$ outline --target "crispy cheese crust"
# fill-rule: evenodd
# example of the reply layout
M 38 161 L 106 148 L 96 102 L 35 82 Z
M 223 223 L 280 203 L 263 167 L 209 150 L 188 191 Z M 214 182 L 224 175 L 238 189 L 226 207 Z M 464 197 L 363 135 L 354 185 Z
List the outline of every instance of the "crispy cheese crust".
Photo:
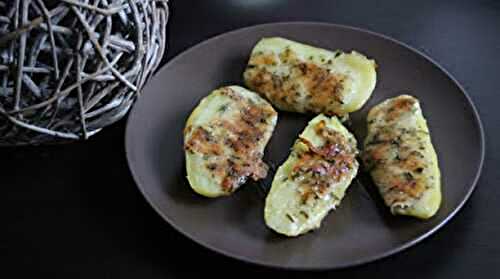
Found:
M 247 86 L 266 97 L 273 105 L 282 110 L 304 113 L 310 112 L 318 114 L 323 113 L 327 115 L 343 115 L 358 109 L 364 104 L 371 94 L 375 86 L 376 81 L 375 62 L 356 52 L 346 53 L 338 51 L 334 52 L 309 46 L 281 38 L 265 38 L 258 43 L 253 50 L 244 74 L 244 78 Z
M 235 86 L 230 86 L 213 91 L 210 95 L 203 99 L 188 119 L 184 132 L 184 147 L 186 154 L 186 162 L 188 178 L 192 188 L 200 194 L 210 197 L 215 197 L 230 194 L 240 187 L 250 176 L 254 181 L 266 177 L 268 167 L 262 160 L 264 149 L 271 136 L 277 120 L 277 114 L 270 104 L 256 94 L 243 88 Z
M 358 169 L 356 142 L 355 138 L 345 128 L 336 117 L 328 118 L 323 115 L 319 115 L 311 121 L 297 140 L 288 159 L 278 170 L 274 178 L 270 192 L 266 198 L 265 213 L 265 220 L 268 227 L 281 234 L 289 236 L 296 236 L 307 232 L 320 226 L 321 222 L 328 212 L 339 204 Z
M 440 174 L 436 154 L 432 145 L 428 127 L 422 113 L 419 102 L 416 98 L 408 95 L 402 95 L 394 98 L 389 99 L 374 107 L 368 114 L 368 134 L 364 144 L 365 148 L 363 158 L 364 164 L 371 173 L 374 182 L 377 186 L 386 204 L 394 214 L 409 215 L 424 219 L 429 218 L 435 214 L 439 207 L 441 199 L 440 182 Z

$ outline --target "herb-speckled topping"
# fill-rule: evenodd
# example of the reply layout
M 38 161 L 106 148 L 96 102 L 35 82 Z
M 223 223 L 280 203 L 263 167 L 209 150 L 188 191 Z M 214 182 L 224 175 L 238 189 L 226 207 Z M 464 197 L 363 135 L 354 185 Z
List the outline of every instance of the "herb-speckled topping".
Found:
M 325 195 L 332 192 L 328 189 L 336 183 L 345 178 L 346 174 L 351 171 L 357 164 L 355 159 L 357 152 L 355 144 L 340 133 L 325 126 L 325 121 L 319 121 L 314 128 L 318 137 L 323 139 L 324 142 L 322 146 L 316 147 L 306 139 L 299 137 L 299 141 L 307 147 L 296 152 L 292 155 L 298 158 L 288 178 L 299 182 L 301 195 L 304 203 L 308 202 L 310 199 L 325 198 Z
M 218 106 L 216 116 L 202 126 L 187 125 L 184 132 L 185 137 L 184 146 L 187 153 L 203 155 L 204 165 L 212 177 L 218 181 L 222 190 L 227 193 L 233 192 L 250 177 L 255 180 L 266 177 L 268 166 L 262 161 L 263 153 L 263 148 L 270 136 L 276 116 L 274 109 L 268 103 L 260 103 L 227 87 L 220 90 L 219 94 L 227 97 L 231 100 Z
M 296 236 L 320 227 L 322 221 L 329 212 L 339 206 L 352 180 L 356 176 L 359 165 L 356 159 L 357 149 L 356 139 L 341 123 L 336 117 L 330 117 L 320 114 L 311 120 L 296 141 L 288 158 L 278 169 L 273 180 L 272 186 L 266 199 L 266 204 L 264 210 L 264 216 L 267 226 L 279 233 L 289 236 Z
M 245 77 L 248 86 L 252 89 L 262 93 L 280 109 L 291 111 L 320 113 L 324 113 L 329 115 L 342 114 L 340 108 L 344 103 L 343 88 L 346 76 L 338 73 L 332 73 L 327 67 L 323 67 L 320 64 L 312 62 L 315 57 L 309 57 L 306 59 L 299 59 L 296 53 L 287 47 L 283 52 L 278 55 L 273 53 L 258 52 L 252 55 L 249 62 L 245 73 Z M 333 63 L 333 59 L 323 59 L 322 62 L 325 66 Z
M 378 187 L 386 203 L 393 210 L 398 210 L 410 207 L 423 198 L 428 190 L 438 188 L 440 184 L 436 158 L 430 139 L 429 132 L 421 111 L 418 100 L 411 96 L 403 95 L 386 101 L 372 109 L 368 116 L 368 134 L 365 144 L 363 159 L 365 167 L 371 172 L 373 180 Z

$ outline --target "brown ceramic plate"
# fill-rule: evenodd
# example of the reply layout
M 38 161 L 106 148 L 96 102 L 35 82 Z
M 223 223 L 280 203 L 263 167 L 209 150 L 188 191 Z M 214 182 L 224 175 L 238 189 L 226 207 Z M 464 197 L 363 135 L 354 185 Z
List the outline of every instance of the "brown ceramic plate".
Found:
M 295 269 L 326 269 L 350 266 L 368 262 L 398 252 L 424 239 L 448 221 L 462 206 L 473 190 L 481 169 L 484 152 L 484 138 L 477 112 L 462 88 L 446 71 L 421 53 L 392 39 L 367 31 L 338 25 L 311 23 L 280 23 L 255 26 L 227 33 L 208 40 L 186 51 L 169 62 L 147 86 L 129 116 L 126 134 L 126 149 L 129 165 L 138 186 L 148 201 L 166 221 L 179 231 L 200 244 L 225 255 L 249 262 L 275 267 Z M 274 174 L 272 170 L 263 183 L 248 183 L 230 197 L 209 200 L 194 193 L 186 180 L 182 130 L 191 111 L 205 95 L 217 87 L 233 84 L 242 84 L 242 73 L 252 48 L 259 39 L 267 36 L 280 36 L 329 49 L 357 50 L 375 59 L 378 65 L 378 83 L 372 97 L 362 110 L 352 114 L 352 128 L 361 143 L 366 129 L 365 117 L 369 108 L 387 98 L 408 92 L 419 98 L 430 127 L 433 142 L 438 154 L 442 175 L 443 201 L 438 214 L 428 221 L 391 216 L 370 182 L 363 174 L 352 184 L 339 208 L 324 219 L 321 229 L 297 238 L 290 239 L 277 235 L 266 227 L 263 219 L 264 197 L 261 185 L 269 185 Z M 294 140 L 312 116 L 280 112 L 278 124 L 266 150 L 265 161 L 278 167 L 286 158 Z

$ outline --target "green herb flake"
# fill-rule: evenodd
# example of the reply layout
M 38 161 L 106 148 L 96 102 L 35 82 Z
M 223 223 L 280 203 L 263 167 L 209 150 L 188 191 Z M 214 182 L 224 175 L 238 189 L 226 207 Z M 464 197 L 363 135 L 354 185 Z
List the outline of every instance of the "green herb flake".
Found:
M 228 104 L 224 104 L 222 105 L 218 108 L 218 112 L 223 113 L 227 110 L 228 106 Z
M 300 211 L 301 216 L 302 215 L 307 219 L 309 219 L 309 215 L 304 211 L 302 211 L 304 210 Z

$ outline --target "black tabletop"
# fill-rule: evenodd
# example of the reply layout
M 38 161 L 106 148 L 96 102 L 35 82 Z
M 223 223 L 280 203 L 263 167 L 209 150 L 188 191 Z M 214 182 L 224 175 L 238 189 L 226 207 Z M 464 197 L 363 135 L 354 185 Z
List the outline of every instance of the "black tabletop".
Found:
M 498 81 L 500 77 L 500 1 L 409 1 L 249 0 L 176 0 L 171 3 L 172 15 L 169 27 L 169 52 L 165 61 L 191 46 L 215 35 L 238 28 L 261 23 L 284 21 L 317 21 L 338 23 L 369 29 L 398 39 L 424 52 L 441 64 L 464 86 L 477 106 L 485 128 L 487 151 L 483 172 L 475 192 L 455 218 L 435 234 L 416 246 L 394 256 L 365 265 L 344 270 L 316 273 L 290 272 L 264 268 L 239 262 L 214 253 L 192 242 L 177 232 L 159 217 L 140 194 L 129 172 L 124 153 L 124 120 L 106 129 L 86 142 L 52 146 L 5 148 L 0 149 L 0 184 L 4 192 L 0 195 L 1 213 L 3 224 L 0 228 L 0 253 L 5 256 L 0 265 L 0 278 L 31 278 L 37 275 L 43 275 L 49 278 L 197 278 L 209 276 L 250 276 L 273 275 L 295 278 L 323 278 L 337 276 L 395 278 L 466 278 L 500 274 L 500 173 L 494 169 L 500 160 L 500 150 L 495 148 L 500 139 L 498 103 L 500 99 Z

